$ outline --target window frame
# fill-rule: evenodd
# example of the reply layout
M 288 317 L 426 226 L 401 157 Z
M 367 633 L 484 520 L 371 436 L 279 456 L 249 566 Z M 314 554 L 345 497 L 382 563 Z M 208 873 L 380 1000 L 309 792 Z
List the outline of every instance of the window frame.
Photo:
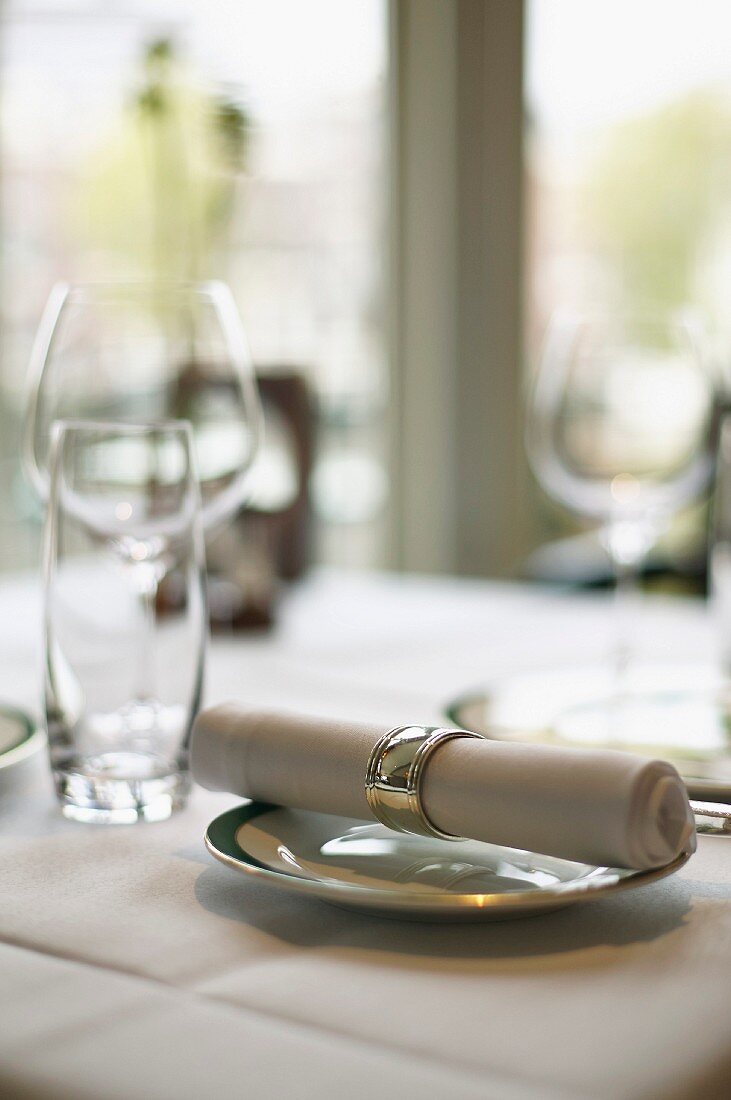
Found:
M 524 2 L 518 0 L 390 0 L 392 222 L 390 350 L 392 392 L 391 421 L 393 485 L 391 559 L 401 569 L 481 575 L 513 574 L 530 546 L 527 464 L 523 444 L 523 110 Z

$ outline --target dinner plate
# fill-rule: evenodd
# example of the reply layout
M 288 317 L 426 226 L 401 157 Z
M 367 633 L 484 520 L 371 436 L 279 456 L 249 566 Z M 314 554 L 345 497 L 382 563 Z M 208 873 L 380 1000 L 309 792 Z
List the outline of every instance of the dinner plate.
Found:
M 535 915 L 651 883 L 676 871 L 690 857 L 685 853 L 663 868 L 644 872 L 582 864 L 544 855 L 468 840 L 453 842 L 397 833 L 382 826 L 346 818 L 294 810 L 253 802 L 237 807 L 213 820 L 204 838 L 209 852 L 230 868 L 289 891 L 324 900 L 340 907 L 392 918 L 427 921 L 467 921 L 500 920 Z
M 45 741 L 45 735 L 24 711 L 2 704 L 0 708 L 0 771 L 20 763 L 39 749 Z

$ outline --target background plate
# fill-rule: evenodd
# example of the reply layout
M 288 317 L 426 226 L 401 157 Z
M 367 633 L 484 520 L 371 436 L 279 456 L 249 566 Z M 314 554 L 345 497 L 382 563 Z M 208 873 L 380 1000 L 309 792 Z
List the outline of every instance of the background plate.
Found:
M 613 748 L 668 760 L 678 769 L 692 798 L 731 805 L 731 711 L 717 673 L 702 666 L 641 666 L 633 670 L 626 697 L 612 702 L 613 676 L 607 668 L 575 668 L 526 673 L 464 695 L 446 706 L 445 713 L 453 724 L 494 739 L 589 748 Z
M 45 743 L 45 735 L 25 712 L 13 707 L 0 704 L 0 770 L 8 768 L 23 761 L 39 749 Z

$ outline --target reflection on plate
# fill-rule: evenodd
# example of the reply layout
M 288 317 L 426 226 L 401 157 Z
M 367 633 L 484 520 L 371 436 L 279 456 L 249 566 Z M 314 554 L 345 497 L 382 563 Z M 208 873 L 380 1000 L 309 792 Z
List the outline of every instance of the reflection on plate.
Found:
M 381 826 L 329 815 L 290 810 L 251 802 L 227 812 L 213 821 L 206 832 L 206 846 L 217 859 L 236 870 L 298 893 L 320 898 L 339 906 L 388 917 L 428 921 L 500 920 L 538 914 L 651 882 L 676 871 L 689 858 L 685 854 L 664 868 L 648 872 L 592 866 L 470 840 L 454 842 L 396 833 Z
M 37 729 L 31 718 L 23 712 L 15 708 L 0 704 L 0 770 L 18 764 L 30 756 L 39 749 L 44 742 L 45 736 L 41 730 Z
M 604 669 L 557 670 L 519 675 L 487 689 L 472 692 L 450 704 L 446 711 L 452 723 L 494 739 L 592 748 L 609 747 L 670 760 L 682 775 L 692 798 L 717 802 L 731 802 L 731 743 L 729 707 L 716 672 L 706 667 L 678 666 L 641 666 L 634 670 L 626 691 L 619 699 L 614 695 L 611 673 Z

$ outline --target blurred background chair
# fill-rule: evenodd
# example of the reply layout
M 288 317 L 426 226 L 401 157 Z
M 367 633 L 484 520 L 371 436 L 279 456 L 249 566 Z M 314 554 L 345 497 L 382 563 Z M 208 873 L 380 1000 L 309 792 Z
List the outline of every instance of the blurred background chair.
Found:
M 215 633 L 267 628 L 273 624 L 281 585 L 301 578 L 313 559 L 313 518 L 310 487 L 315 447 L 315 411 L 310 388 L 302 372 L 293 368 L 281 367 L 256 376 L 264 413 L 264 440 L 252 483 L 250 499 L 231 523 L 207 538 L 208 603 L 211 628 Z M 202 381 L 192 372 L 183 382 L 182 404 L 192 399 Z M 161 604 L 174 604 L 178 593 L 171 589 L 161 592 Z M 225 389 L 216 399 L 226 400 Z

